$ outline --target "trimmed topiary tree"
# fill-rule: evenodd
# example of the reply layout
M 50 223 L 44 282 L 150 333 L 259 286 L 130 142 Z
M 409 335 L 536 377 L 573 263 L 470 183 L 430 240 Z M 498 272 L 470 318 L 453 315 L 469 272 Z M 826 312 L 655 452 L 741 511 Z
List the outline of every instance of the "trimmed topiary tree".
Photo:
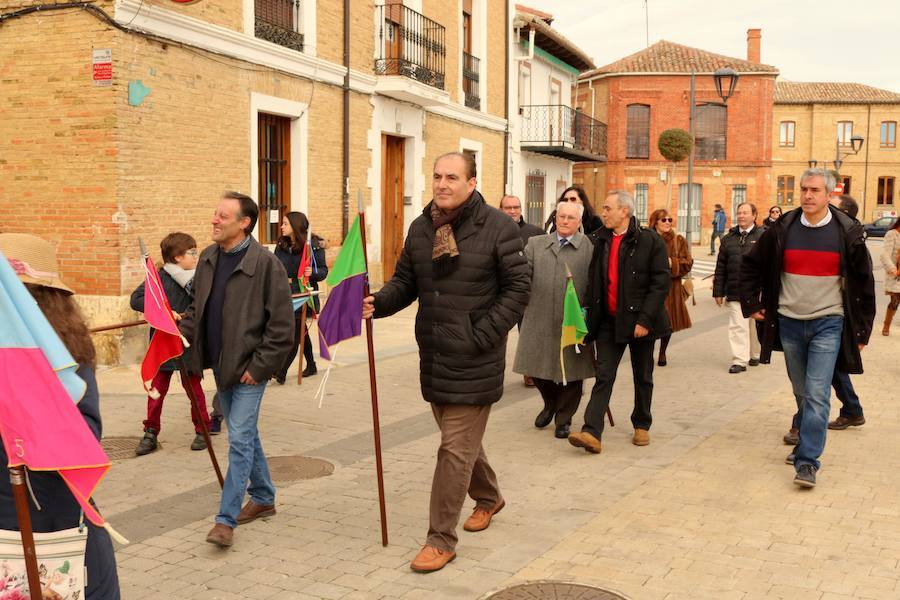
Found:
M 692 138 L 688 132 L 682 129 L 674 128 L 663 131 L 660 135 L 658 141 L 658 148 L 663 157 L 672 163 L 668 178 L 666 206 L 667 211 L 670 209 L 672 184 L 677 163 L 683 161 L 690 155 L 693 144 Z

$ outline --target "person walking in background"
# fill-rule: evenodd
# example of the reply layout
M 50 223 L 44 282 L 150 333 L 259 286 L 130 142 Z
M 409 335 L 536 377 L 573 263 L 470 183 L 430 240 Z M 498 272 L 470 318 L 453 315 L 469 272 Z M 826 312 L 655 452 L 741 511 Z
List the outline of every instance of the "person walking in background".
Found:
M 667 357 L 666 350 L 671 338 L 671 334 L 688 328 L 692 325 L 686 302 L 689 295 L 683 286 L 682 279 L 692 269 L 693 261 L 689 247 L 684 237 L 674 232 L 674 218 L 664 209 L 659 209 L 650 214 L 648 221 L 648 228 L 657 232 L 666 244 L 671 276 L 671 286 L 665 302 L 665 308 L 671 324 L 671 333 L 665 336 L 660 337 L 660 346 L 657 362 L 658 366 L 663 367 L 667 365 Z
M 589 284 L 586 302 L 588 335 L 585 342 L 595 341 L 596 354 L 595 382 L 585 414 L 582 431 L 569 434 L 569 443 L 596 455 L 600 453 L 605 414 L 608 408 L 619 364 L 626 348 L 629 348 L 634 388 L 634 408 L 630 419 L 635 431 L 631 442 L 639 447 L 650 444 L 649 429 L 652 423 L 651 406 L 653 387 L 653 352 L 656 339 L 671 334 L 671 329 L 664 305 L 671 283 L 671 277 L 665 243 L 654 231 L 640 227 L 634 215 L 634 200 L 627 191 L 612 191 L 601 208 L 605 227 L 593 237 L 594 248 L 589 271 Z
M 769 209 L 768 216 L 762 221 L 762 227 L 767 228 L 775 224 L 782 215 L 782 210 L 780 206 L 773 206 Z
M 74 291 L 60 279 L 56 252 L 52 244 L 36 236 L 16 233 L 0 234 L 0 250 L 9 262 L 78 366 L 76 373 L 86 384 L 86 391 L 76 406 L 98 442 L 101 438 L 102 426 L 99 393 L 95 374 L 96 354 L 85 319 L 74 298 Z M 40 533 L 56 532 L 78 527 L 82 521 L 82 509 L 69 488 L 57 472 L 28 471 L 28 483 L 34 502 L 29 502 L 32 531 Z M 83 518 L 87 531 L 84 559 L 85 600 L 120 600 L 120 590 L 114 549 L 108 531 Z M 0 477 L 0 529 L 17 532 L 19 528 L 10 476 Z M 0 462 L 9 464 L 4 444 L 0 444 Z M 44 598 L 60 597 L 47 588 Z M 27 596 L 10 593 L 9 598 L 23 598 Z
M 375 295 L 364 298 L 363 318 L 385 318 L 419 300 L 415 328 L 420 355 L 420 378 L 423 397 L 430 405 L 441 434 L 431 492 L 428 535 L 423 547 L 409 565 L 416 572 L 438 571 L 456 557 L 457 526 L 467 492 L 477 505 L 463 526 L 466 531 L 483 531 L 505 504 L 494 472 L 487 459 L 482 442 L 492 405 L 503 396 L 507 333 L 521 317 L 529 300 L 530 274 L 517 226 L 506 215 L 488 205 L 477 189 L 477 166 L 472 156 L 455 152 L 436 158 L 432 179 L 433 199 L 411 224 L 393 277 Z
M 729 339 L 732 355 L 731 363 L 728 372 L 734 374 L 746 371 L 748 366 L 755 366 L 759 364 L 760 348 L 755 323 L 750 319 L 743 316 L 740 301 L 740 281 L 742 257 L 753 248 L 765 231 L 755 225 L 756 207 L 749 203 L 742 203 L 737 207 L 736 216 L 737 223 L 722 240 L 716 264 L 712 292 L 715 302 L 720 306 L 726 305 L 729 310 Z
M 307 290 L 318 291 L 318 283 L 327 277 L 328 271 L 322 239 L 309 231 L 309 221 L 304 213 L 293 211 L 285 214 L 282 220 L 281 229 L 282 236 L 278 240 L 275 250 L 275 255 L 285 268 L 290 282 L 290 289 L 292 294 L 300 293 L 300 276 L 307 278 Z M 275 374 L 276 382 L 282 385 L 286 382 L 287 372 L 298 353 L 302 307 L 294 312 L 295 322 L 294 333 L 289 353 L 280 369 Z M 303 352 L 306 365 L 302 372 L 302 377 L 309 377 L 318 373 L 310 336 L 305 335 Z M 306 316 L 309 320 L 319 311 L 320 303 L 316 294 L 308 305 Z M 302 274 L 298 273 L 307 243 L 310 251 L 309 263 Z
M 224 548 L 232 545 L 235 526 L 275 514 L 275 490 L 260 439 L 258 424 L 261 403 L 267 382 L 283 364 L 291 344 L 294 321 L 287 273 L 279 260 L 251 237 L 258 217 L 258 205 L 248 196 L 235 192 L 226 192 L 219 201 L 211 222 L 213 243 L 201 253 L 194 277 L 194 301 L 179 323 L 180 332 L 195 346 L 188 369 L 212 368 L 229 435 L 229 458 L 218 515 L 205 541 Z M 248 492 L 251 498 L 242 508 L 241 503 Z
M 519 227 L 519 231 L 523 246 L 527 244 L 528 239 L 536 236 L 543 235 L 544 231 L 539 227 L 526 222 L 522 214 L 522 205 L 520 200 L 517 196 L 511 195 L 506 195 L 501 199 L 500 210 L 509 216 Z M 523 380 L 526 387 L 534 387 L 535 385 L 533 378 L 527 374 L 523 374 Z M 521 319 L 516 326 L 521 330 Z
M 588 284 L 588 269 L 593 251 L 593 244 L 579 229 L 584 208 L 576 203 L 561 203 L 556 212 L 557 227 L 554 233 L 531 238 L 525 249 L 525 255 L 532 270 L 531 281 L 531 297 L 524 316 L 513 368 L 514 372 L 531 374 L 543 400 L 543 407 L 533 423 L 540 429 L 556 419 L 555 437 L 565 439 L 569 436 L 571 420 L 578 408 L 583 390 L 583 380 L 593 376 L 592 354 L 590 347 L 577 352 L 573 345 L 562 350 L 566 368 L 563 375 L 559 351 L 562 328 L 564 300 L 567 284 L 567 274 L 571 271 L 577 296 L 583 302 Z
M 564 202 L 573 202 L 582 205 L 585 209 L 582 218 L 582 232 L 589 235 L 603 228 L 603 222 L 601 218 L 595 214 L 587 195 L 584 189 L 578 186 L 570 186 L 564 190 L 557 201 L 557 207 Z M 556 227 L 556 210 L 554 210 L 545 223 L 544 230 L 547 233 L 552 233 Z
M 820 457 L 824 451 L 830 407 L 830 389 L 835 367 L 846 373 L 862 373 L 861 351 L 869 341 L 875 313 L 874 277 L 862 225 L 829 203 L 829 197 L 835 185 L 834 175 L 823 169 L 808 169 L 800 177 L 801 209 L 789 212 L 763 234 L 752 250 L 743 257 L 740 280 L 743 315 L 763 322 L 760 362 L 769 363 L 772 350 L 782 348 L 799 413 L 799 440 L 794 452 L 795 484 L 807 488 L 815 486 Z
M 712 223 L 712 231 L 710 239 L 710 250 L 709 255 L 713 255 L 716 253 L 715 248 L 715 240 L 719 238 L 721 250 L 721 241 L 724 235 L 726 228 L 726 216 L 721 204 L 715 204 Z
M 885 234 L 880 255 L 880 260 L 885 272 L 885 294 L 889 296 L 890 300 L 885 313 L 882 329 L 882 336 L 889 336 L 892 321 L 900 304 L 900 219 L 897 219 L 889 231 Z
M 159 278 L 172 310 L 180 314 L 186 312 L 193 301 L 192 288 L 194 273 L 198 258 L 196 239 L 185 233 L 177 232 L 167 235 L 159 244 L 164 265 L 159 270 Z M 185 364 L 190 364 L 189 356 L 194 348 L 185 348 L 181 358 L 171 359 L 162 365 L 152 382 L 152 388 L 160 392 L 158 397 L 147 396 L 147 418 L 143 422 L 144 434 L 134 453 L 139 456 L 149 454 L 158 448 L 157 437 L 161 430 L 161 412 L 173 373 L 179 370 L 179 360 L 183 360 Z M 186 391 L 190 385 L 200 411 L 199 416 L 192 402 L 191 412 L 196 435 L 190 446 L 191 450 L 203 450 L 207 447 L 202 432 L 201 418 L 206 423 L 207 429 L 211 429 L 211 419 L 207 412 L 205 395 L 202 386 L 202 372 L 188 372 L 187 380 L 181 380 Z M 134 311 L 144 312 L 145 290 L 143 281 L 131 294 L 130 305 Z

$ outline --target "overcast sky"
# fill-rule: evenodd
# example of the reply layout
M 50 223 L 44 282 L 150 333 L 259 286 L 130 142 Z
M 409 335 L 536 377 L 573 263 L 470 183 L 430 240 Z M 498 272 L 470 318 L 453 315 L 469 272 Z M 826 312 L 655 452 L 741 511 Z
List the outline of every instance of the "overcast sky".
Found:
M 718 0 L 648 0 L 650 45 L 662 39 L 738 58 L 746 58 L 746 29 L 762 28 L 762 62 L 778 67 L 781 79 L 797 81 L 833 81 L 862 83 L 900 93 L 900 0 Z M 645 0 L 516 0 L 522 4 L 551 13 L 555 18 L 553 26 L 592 57 L 599 67 L 646 48 Z

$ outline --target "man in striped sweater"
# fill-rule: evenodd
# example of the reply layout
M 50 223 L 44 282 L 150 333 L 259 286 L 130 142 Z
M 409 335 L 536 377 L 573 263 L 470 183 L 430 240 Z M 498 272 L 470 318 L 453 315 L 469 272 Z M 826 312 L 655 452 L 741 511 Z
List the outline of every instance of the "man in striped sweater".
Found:
M 861 349 L 868 343 L 875 312 L 874 282 L 871 262 L 860 223 L 829 205 L 829 196 L 835 185 L 834 175 L 822 169 L 808 169 L 801 177 L 801 209 L 788 212 L 762 236 L 752 251 L 744 255 L 741 270 L 741 302 L 744 315 L 762 322 L 760 363 L 769 363 L 772 349 L 783 350 L 799 413 L 799 439 L 794 453 L 795 483 L 802 487 L 814 487 L 825 442 L 830 406 L 830 386 L 836 363 L 846 373 L 862 373 Z

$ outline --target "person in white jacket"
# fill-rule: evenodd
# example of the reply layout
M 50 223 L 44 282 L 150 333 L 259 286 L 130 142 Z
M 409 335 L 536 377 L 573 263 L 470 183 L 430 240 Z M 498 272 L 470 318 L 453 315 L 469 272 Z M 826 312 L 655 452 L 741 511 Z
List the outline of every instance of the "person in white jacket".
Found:
M 886 311 L 881 335 L 887 336 L 890 334 L 891 323 L 900 303 L 900 271 L 898 271 L 898 251 L 900 251 L 900 219 L 898 219 L 884 237 L 884 241 L 880 258 L 885 271 L 885 293 L 890 296 L 890 301 Z

